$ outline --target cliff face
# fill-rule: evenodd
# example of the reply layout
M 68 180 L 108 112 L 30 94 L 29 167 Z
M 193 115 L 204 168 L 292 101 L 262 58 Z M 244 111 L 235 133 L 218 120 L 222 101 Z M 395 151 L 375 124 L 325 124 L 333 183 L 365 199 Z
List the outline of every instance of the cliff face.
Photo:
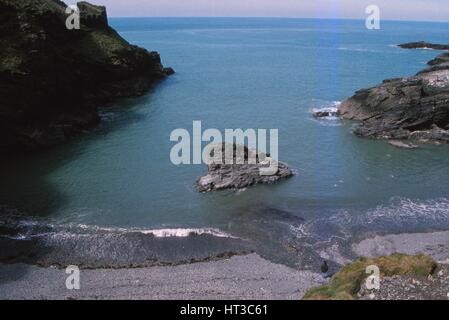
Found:
M 372 88 L 360 90 L 352 97 L 341 104 L 340 113 L 344 118 L 361 121 L 354 132 L 359 136 L 375 138 L 449 142 L 449 53 L 442 53 L 437 58 L 430 61 L 428 67 L 414 76 L 410 77 L 386 80 L 381 84 Z M 416 43 L 400 45 L 405 48 L 421 48 L 422 43 Z M 423 44 L 427 47 L 443 48 L 448 46 Z
M 99 122 L 97 107 L 108 103 L 118 98 L 143 94 L 156 82 L 172 72 L 161 65 L 159 54 L 131 45 L 118 35 L 108 24 L 105 8 L 82 2 L 78 4 L 81 15 L 81 23 L 80 30 L 67 30 L 66 25 L 66 4 L 57 0 L 0 0 L 0 45 L 1 49 L 0 54 L 0 150 L 22 149 L 40 149 L 61 143 L 85 128 Z

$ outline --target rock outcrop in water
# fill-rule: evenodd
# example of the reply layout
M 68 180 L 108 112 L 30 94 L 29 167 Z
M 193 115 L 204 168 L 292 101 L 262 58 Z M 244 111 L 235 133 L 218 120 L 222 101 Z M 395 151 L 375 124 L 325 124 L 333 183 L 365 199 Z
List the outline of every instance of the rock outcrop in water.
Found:
M 312 111 L 315 118 L 337 117 L 340 115 L 338 108 L 334 107 L 335 108 L 325 108 L 314 110 Z
M 439 142 L 449 142 L 449 52 L 440 55 L 428 63 L 429 67 L 421 71 L 416 76 L 386 80 L 381 84 L 372 88 L 359 90 L 355 95 L 340 105 L 340 112 L 343 118 L 360 121 L 354 132 L 358 136 L 365 137 L 426 142 L 430 141 Z M 424 47 L 448 48 L 449 46 L 416 43 L 402 46 L 406 48 Z
M 100 122 L 96 107 L 105 105 L 118 98 L 144 94 L 157 81 L 171 74 L 174 70 L 162 68 L 159 54 L 131 45 L 109 26 L 105 8 L 84 2 L 79 3 L 81 26 L 79 30 L 69 30 L 66 26 L 66 20 L 69 15 L 65 13 L 67 7 L 63 2 L 56 0 L 0 0 L 0 65 L 0 150 L 36 150 L 59 144 L 88 127 Z
M 397 45 L 400 47 L 406 49 L 425 49 L 444 50 L 449 50 L 449 45 L 435 44 L 423 41 L 419 41 L 421 42 L 413 42 Z
M 241 189 L 258 184 L 273 184 L 279 181 L 293 176 L 293 172 L 288 168 L 287 164 L 281 162 L 277 162 L 278 168 L 275 174 L 271 175 L 261 175 L 260 169 L 269 167 L 269 161 L 266 155 L 262 153 L 256 154 L 245 146 L 243 158 L 241 164 L 236 160 L 239 158 L 236 145 L 234 143 L 233 148 L 233 157 L 232 164 L 226 164 L 224 157 L 220 164 L 212 163 L 208 165 L 208 174 L 200 178 L 197 182 L 197 187 L 200 192 L 208 192 L 229 189 Z M 248 160 L 253 156 L 256 160 L 256 164 L 251 164 Z M 225 144 L 223 144 L 223 156 L 225 153 Z

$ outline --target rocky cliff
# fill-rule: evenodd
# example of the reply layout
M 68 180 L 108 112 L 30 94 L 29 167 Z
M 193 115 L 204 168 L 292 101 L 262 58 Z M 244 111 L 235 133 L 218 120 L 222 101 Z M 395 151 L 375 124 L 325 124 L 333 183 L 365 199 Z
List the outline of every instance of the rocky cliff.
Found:
M 222 143 L 217 145 L 212 148 L 210 155 L 212 157 L 216 150 L 220 152 L 221 156 L 218 155 L 219 162 L 211 161 L 208 166 L 208 174 L 202 177 L 197 180 L 197 188 L 199 192 L 208 192 L 229 189 L 237 190 L 260 184 L 274 184 L 282 180 L 288 179 L 294 175 L 293 171 L 289 168 L 287 164 L 282 162 L 275 162 L 266 154 L 249 148 L 243 145 Z M 265 175 L 261 174 L 261 169 L 268 169 L 271 165 L 275 165 L 272 174 Z M 227 148 L 231 151 L 227 154 Z
M 382 84 L 374 87 L 357 91 L 355 95 L 341 104 L 340 113 L 345 118 L 360 121 L 354 132 L 357 136 L 377 138 L 409 140 L 425 142 L 429 141 L 444 142 L 449 142 L 449 53 L 441 53 L 438 57 L 430 61 L 427 68 L 421 71 L 417 75 L 403 78 L 385 80 Z M 404 48 L 449 48 L 449 46 L 431 44 L 422 42 L 399 45 Z
M 118 98 L 143 94 L 157 81 L 172 73 L 171 69 L 162 68 L 159 54 L 131 45 L 109 27 L 105 8 L 84 2 L 78 3 L 81 20 L 80 29 L 69 30 L 66 26 L 67 13 L 65 4 L 58 0 L 0 0 L 0 65 L 0 150 L 35 150 L 59 144 L 86 128 L 99 122 L 97 108 L 107 104 Z

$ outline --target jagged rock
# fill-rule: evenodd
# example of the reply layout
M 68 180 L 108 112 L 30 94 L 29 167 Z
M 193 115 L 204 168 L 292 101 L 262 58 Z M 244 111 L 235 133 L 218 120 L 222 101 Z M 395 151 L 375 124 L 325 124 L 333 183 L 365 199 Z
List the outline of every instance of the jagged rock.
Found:
M 288 167 L 288 165 L 282 162 L 278 162 L 278 171 L 273 175 L 261 175 L 260 168 L 269 168 L 269 158 L 263 153 L 256 154 L 244 146 L 244 155 L 239 156 L 234 143 L 233 148 L 232 164 L 226 164 L 224 155 L 225 153 L 225 144 L 223 144 L 223 160 L 220 164 L 214 163 L 208 164 L 208 174 L 197 180 L 197 187 L 200 192 L 208 192 L 229 189 L 241 189 L 258 184 L 273 184 L 283 179 L 293 176 L 293 172 Z M 248 160 L 253 156 L 256 160 L 256 164 L 251 164 Z M 240 158 L 243 164 L 237 164 Z
M 413 42 L 397 45 L 400 47 L 406 49 L 425 49 L 444 50 L 449 50 L 449 45 L 435 44 L 423 41 L 419 41 L 421 42 Z
M 80 30 L 68 30 L 65 23 L 68 16 L 65 12 L 67 5 L 58 0 L 0 0 L 0 61 L 0 151 L 11 150 L 34 150 L 49 147 L 63 142 L 87 128 L 99 122 L 97 108 L 108 104 L 118 98 L 144 94 L 155 83 L 173 72 L 173 70 L 162 66 L 159 54 L 131 45 L 107 25 L 107 16 L 105 8 L 84 2 L 79 3 L 81 26 Z
M 411 140 L 415 140 L 423 142 L 432 141 L 440 141 L 444 142 L 449 143 L 449 131 L 442 129 L 435 125 L 433 125 L 431 129 L 432 130 L 416 131 L 410 133 L 409 138 Z
M 163 73 L 168 76 L 175 74 L 175 72 L 173 68 L 168 67 L 163 69 Z
M 354 132 L 357 136 L 388 139 L 406 139 L 449 142 L 448 136 L 449 114 L 449 55 L 445 53 L 429 62 L 430 67 L 411 77 L 390 79 L 377 86 L 357 91 L 355 95 L 340 105 L 340 112 L 343 118 L 360 121 L 359 125 L 355 128 Z
M 449 53 L 443 53 L 439 55 L 434 59 L 428 62 L 428 65 L 432 66 L 447 63 L 449 63 Z
M 328 108 L 330 109 L 326 109 L 314 110 L 313 113 L 314 117 L 319 118 L 332 117 L 336 117 L 340 115 L 339 112 L 340 111 L 336 108 Z
M 102 6 L 97 6 L 89 3 L 85 1 L 77 2 L 77 7 L 79 8 L 81 21 L 82 24 L 90 27 L 99 28 L 108 28 L 108 20 L 107 16 L 106 7 Z

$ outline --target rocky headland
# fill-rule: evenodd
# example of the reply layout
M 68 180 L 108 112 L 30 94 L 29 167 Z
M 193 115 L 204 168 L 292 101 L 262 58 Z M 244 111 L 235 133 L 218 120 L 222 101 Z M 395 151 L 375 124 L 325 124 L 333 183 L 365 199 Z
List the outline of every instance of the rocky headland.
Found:
M 414 42 L 406 43 L 398 45 L 400 47 L 406 49 L 424 49 L 443 50 L 449 50 L 449 45 L 435 44 L 423 41 L 418 41 L 420 42 Z
M 157 82 L 173 72 L 173 70 L 162 66 L 159 54 L 131 45 L 109 26 L 105 7 L 96 6 L 83 1 L 78 3 L 80 14 L 80 30 L 66 28 L 66 19 L 70 16 L 66 12 L 67 4 L 57 0 L 0 0 L 0 45 L 2 49 L 0 53 L 0 151 L 11 151 L 38 150 L 59 144 L 99 122 L 98 107 L 105 106 L 118 98 L 134 96 L 143 94 Z
M 445 52 L 428 62 L 428 67 L 413 76 L 386 80 L 381 84 L 374 87 L 357 91 L 354 96 L 343 102 L 339 107 L 340 113 L 343 118 L 360 121 L 353 133 L 361 137 L 377 138 L 413 142 L 449 142 L 449 52 Z M 400 47 L 409 49 L 420 48 L 429 48 L 441 50 L 449 50 L 449 45 L 438 45 L 421 42 L 400 45 Z
M 200 192 L 208 192 L 229 189 L 241 189 L 258 184 L 273 184 L 281 180 L 289 178 L 294 175 L 293 171 L 289 169 L 288 165 L 282 162 L 277 161 L 277 170 L 275 174 L 269 175 L 261 175 L 261 169 L 270 167 L 269 159 L 266 154 L 261 153 L 256 154 L 245 146 L 243 148 L 243 152 L 240 156 L 235 144 L 231 146 L 232 152 L 232 163 L 226 162 L 225 155 L 226 144 L 222 144 L 222 161 L 218 163 L 211 162 L 208 166 L 208 174 L 197 180 L 197 187 Z M 253 164 L 247 160 L 253 156 L 257 163 Z M 237 160 L 241 157 L 241 161 Z

